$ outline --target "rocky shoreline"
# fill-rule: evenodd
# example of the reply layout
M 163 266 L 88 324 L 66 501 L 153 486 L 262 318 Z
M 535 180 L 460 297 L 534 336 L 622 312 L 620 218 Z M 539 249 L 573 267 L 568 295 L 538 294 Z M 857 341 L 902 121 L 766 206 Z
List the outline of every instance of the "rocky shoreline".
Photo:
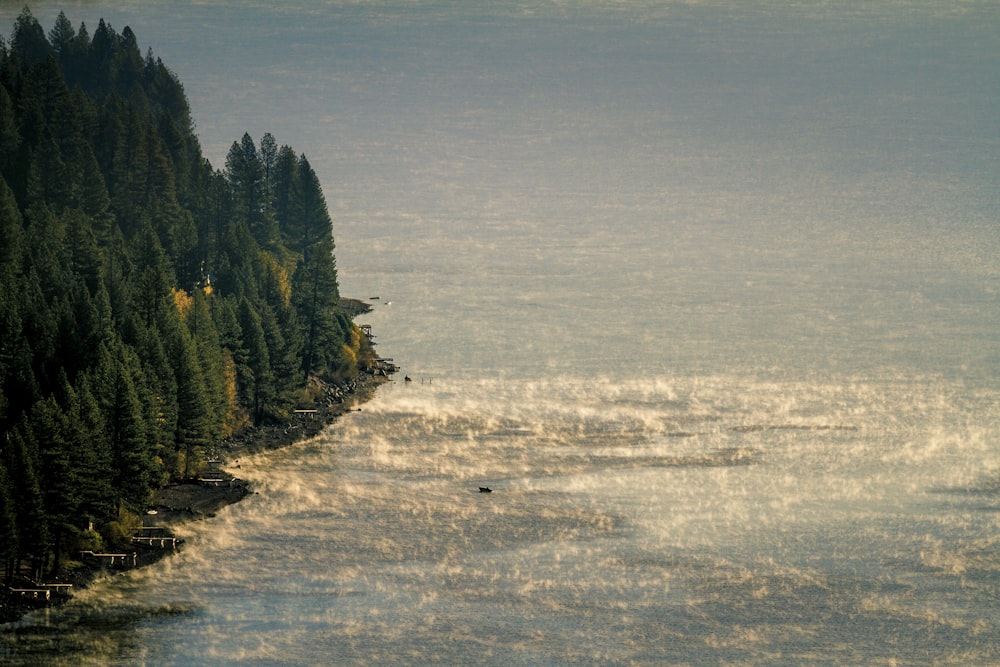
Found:
M 344 413 L 360 409 L 358 405 L 369 400 L 378 386 L 389 380 L 388 373 L 379 372 L 375 374 L 363 373 L 359 380 L 343 386 L 334 386 L 314 378 L 310 379 L 314 392 L 322 397 L 307 410 L 300 412 L 291 422 L 252 427 L 220 443 L 216 454 L 221 465 L 213 476 L 217 481 L 184 480 L 164 487 L 156 492 L 151 509 L 157 513 L 144 517 L 144 525 L 172 526 L 189 521 L 212 517 L 220 509 L 241 499 L 253 491 L 248 484 L 224 469 L 226 463 L 235 462 L 240 456 L 278 449 L 315 436 Z
M 183 540 L 176 539 L 172 529 L 186 522 L 212 518 L 221 509 L 253 493 L 252 486 L 224 468 L 240 456 L 278 449 L 315 436 L 344 413 L 360 409 L 359 405 L 371 399 L 377 387 L 389 380 L 391 371 L 379 370 L 373 373 L 362 373 L 358 380 L 343 386 L 335 386 L 314 378 L 310 380 L 313 392 L 320 397 L 309 409 L 298 411 L 291 422 L 252 427 L 220 443 L 215 454 L 213 471 L 200 478 L 180 480 L 156 491 L 148 515 L 143 517 L 143 534 L 156 535 L 145 539 L 146 544 L 138 544 L 120 559 L 108 558 L 111 554 L 91 554 L 53 577 L 50 592 L 30 594 L 18 591 L 42 591 L 46 588 L 12 588 L 0 598 L 0 624 L 13 622 L 32 610 L 63 603 L 71 597 L 62 591 L 84 588 L 99 578 L 125 570 L 149 565 L 173 553 Z

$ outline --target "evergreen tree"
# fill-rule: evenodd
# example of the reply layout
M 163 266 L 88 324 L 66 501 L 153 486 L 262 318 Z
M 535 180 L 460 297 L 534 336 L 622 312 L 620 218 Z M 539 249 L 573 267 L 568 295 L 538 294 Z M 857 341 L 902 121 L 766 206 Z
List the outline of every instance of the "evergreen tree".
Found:
M 129 319 L 124 328 L 127 334 L 126 339 L 137 354 L 142 371 L 141 376 L 133 377 L 143 410 L 143 415 L 147 428 L 148 451 L 160 467 L 160 478 L 157 482 L 169 477 L 176 469 L 176 439 L 179 417 L 177 380 L 163 339 L 156 329 L 145 327 L 136 317 Z
M 331 349 L 337 349 L 344 338 L 337 339 L 335 314 L 339 301 L 339 290 L 333 254 L 334 246 L 329 215 L 318 179 L 305 157 L 301 155 L 297 169 L 297 189 L 300 215 L 298 223 L 293 229 L 299 238 L 292 241 L 302 254 L 294 278 L 295 303 L 303 330 L 303 342 L 304 350 L 302 367 L 305 377 L 313 373 L 323 358 L 332 356 Z
M 166 308 L 173 279 L 166 255 L 162 248 L 160 240 L 146 217 L 139 221 L 140 228 L 131 248 L 130 253 L 135 271 L 128 279 L 131 284 L 130 300 L 136 313 L 140 316 L 147 327 L 155 326 Z
M 35 577 L 58 565 L 90 523 L 106 533 L 120 511 L 141 512 L 153 489 L 171 477 L 196 474 L 206 449 L 249 424 L 283 418 L 311 373 L 344 379 L 358 373 L 364 339 L 340 308 L 331 222 L 319 182 L 307 159 L 265 133 L 258 150 L 248 133 L 232 146 L 223 170 L 217 170 L 202 156 L 181 82 L 150 50 L 143 56 L 129 26 L 119 34 L 102 19 L 92 37 L 82 22 L 77 32 L 61 12 L 48 36 L 26 8 L 16 20 L 8 48 L 0 39 L 0 557 L 7 578 L 22 559 L 30 559 Z
M 266 197 L 264 167 L 252 138 L 245 132 L 240 143 L 233 142 L 226 160 L 226 176 L 233 194 L 236 215 L 248 228 L 252 236 L 262 248 L 271 248 L 278 241 L 277 226 L 270 212 Z
M 13 269 L 16 265 L 20 263 L 24 237 L 22 218 L 12 191 L 4 179 L 0 176 L 0 266 L 9 266 Z
M 23 66 L 30 66 L 44 61 L 52 54 L 52 49 L 46 37 L 44 30 L 26 6 L 16 20 L 10 46 L 11 54 L 18 59 Z
M 87 289 L 88 294 L 92 295 L 96 293 L 99 285 L 102 281 L 103 267 L 103 254 L 99 246 L 92 218 L 79 209 L 70 209 L 63 214 L 61 222 L 63 227 L 66 231 L 66 242 L 69 247 L 69 269 L 71 273 L 82 279 Z
M 113 218 L 109 211 L 111 203 L 105 181 L 92 148 L 88 143 L 82 141 L 74 144 L 67 163 L 67 173 L 74 187 L 69 205 L 80 210 L 91 220 L 91 226 L 96 237 L 101 240 L 107 240 Z
M 0 174 L 5 178 L 15 176 L 12 172 L 17 164 L 17 160 L 20 138 L 15 110 L 9 93 L 4 85 L 0 84 Z M 8 187 L 5 182 L 4 187 Z
M 75 466 L 76 460 L 71 440 L 69 420 L 52 393 L 32 407 L 28 417 L 28 433 L 38 450 L 43 505 L 51 540 L 46 549 L 53 557 L 52 563 L 45 562 L 40 565 L 54 569 L 59 567 L 68 536 L 72 535 L 79 516 L 78 510 L 81 503 L 80 485 Z
M 174 441 L 176 462 L 174 472 L 184 477 L 196 473 L 198 463 L 208 445 L 217 437 L 218 431 L 214 425 L 204 376 L 199 365 L 197 346 L 176 308 L 169 308 L 164 311 L 160 329 L 165 337 L 169 362 L 174 371 L 176 385 L 177 419 Z
M 220 432 L 225 421 L 228 407 L 226 395 L 222 348 L 219 336 L 211 315 L 208 299 L 202 290 L 195 290 L 191 297 L 191 303 L 187 318 L 187 325 L 195 346 L 206 392 L 205 401 L 208 415 L 210 432 L 216 434 Z
M 35 367 L 42 365 L 36 361 L 36 357 L 41 357 L 43 351 L 37 349 L 47 341 L 36 337 L 49 334 L 48 312 L 30 308 L 31 298 L 40 296 L 37 281 L 28 281 L 14 273 L 11 265 L 0 265 L 0 378 L 3 396 L 2 414 L 5 429 L 11 427 L 29 407 L 40 397 L 41 389 Z
M 236 312 L 235 299 L 216 297 L 211 300 L 211 310 L 223 355 L 223 371 L 225 379 L 226 415 L 224 427 L 224 435 L 230 435 L 240 429 L 248 420 L 246 409 L 240 404 L 240 369 L 247 366 L 248 352 L 243 345 L 243 336 Z
M 262 172 L 263 189 L 265 194 L 265 205 L 269 207 L 271 204 L 270 199 L 272 191 L 278 152 L 278 147 L 275 139 L 271 133 L 267 132 L 263 136 L 260 143 L 260 157 Z
M 255 423 L 262 421 L 266 407 L 273 394 L 270 383 L 272 379 L 271 362 L 265 335 L 261 323 L 260 315 L 245 296 L 239 303 L 239 322 L 247 352 L 246 363 L 237 368 L 243 401 L 249 405 Z
M 24 307 L 19 298 L 19 282 L 12 272 L 12 266 L 8 264 L 0 264 L 0 434 L 4 433 L 19 419 L 21 414 L 38 398 L 38 389 L 32 366 L 32 344 L 25 334 L 25 329 L 22 313 Z
M 155 463 L 150 448 L 150 435 L 138 388 L 143 376 L 138 356 L 117 337 L 101 343 L 99 354 L 99 360 L 93 374 L 93 383 L 104 420 L 104 437 L 110 450 L 111 484 L 115 513 L 122 509 L 138 512 L 146 506 L 150 493 L 156 482 Z
M 269 181 L 272 206 L 280 231 L 283 242 L 291 248 L 297 248 L 297 244 L 291 243 L 291 239 L 299 239 L 301 235 L 297 228 L 298 221 L 301 216 L 298 175 L 298 159 L 293 149 L 288 146 L 282 146 L 278 151 Z
M 11 492 L 12 484 L 2 459 L 0 459 L 0 566 L 2 566 L 2 579 L 8 583 L 12 580 L 19 551 L 14 498 Z
M 76 36 L 76 32 L 73 28 L 71 23 L 63 11 L 60 11 L 55 24 L 49 33 L 49 40 L 52 50 L 59 56 L 61 60 L 68 58 L 72 53 L 72 43 Z
M 108 186 L 118 222 L 127 237 L 132 236 L 141 226 L 143 218 L 149 218 L 145 208 L 152 198 L 147 190 L 150 162 L 147 152 L 149 145 L 146 126 L 137 108 L 131 105 L 124 108 L 123 113 L 113 110 L 114 119 L 106 123 L 104 131 L 115 135 L 109 138 L 112 150 Z
M 80 501 L 72 519 L 73 535 L 84 529 L 91 523 L 104 525 L 115 517 L 115 493 L 113 487 L 110 444 L 106 435 L 105 420 L 91 387 L 88 376 L 84 374 L 75 387 L 65 386 L 66 441 L 73 457 L 71 477 Z
M 8 490 L 13 501 L 17 536 L 16 549 L 16 560 L 31 559 L 33 578 L 40 578 L 48 559 L 48 550 L 50 542 L 49 523 L 39 478 L 36 472 L 38 465 L 38 449 L 30 435 L 26 421 L 22 421 L 17 428 L 10 431 L 0 452 L 10 483 Z

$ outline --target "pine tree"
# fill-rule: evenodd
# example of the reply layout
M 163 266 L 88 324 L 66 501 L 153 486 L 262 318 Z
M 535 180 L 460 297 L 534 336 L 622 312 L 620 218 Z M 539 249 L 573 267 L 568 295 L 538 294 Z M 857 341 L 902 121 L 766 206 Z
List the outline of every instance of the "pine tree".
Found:
M 63 11 L 60 11 L 55 24 L 49 33 L 49 40 L 52 50 L 59 59 L 60 64 L 65 68 L 71 61 L 73 53 L 72 45 L 76 37 L 76 33 L 71 23 Z
M 73 532 L 80 505 L 80 489 L 74 465 L 76 461 L 71 441 L 68 438 L 70 426 L 66 415 L 53 394 L 32 406 L 28 417 L 29 435 L 38 448 L 40 467 L 39 474 L 45 515 L 48 519 L 51 542 L 47 546 L 53 557 L 51 568 L 56 569 L 60 564 L 67 537 Z
M 301 217 L 298 174 L 298 159 L 293 149 L 288 146 L 282 146 L 277 153 L 270 178 L 269 176 L 271 203 L 284 244 L 294 250 L 300 250 L 299 246 L 292 242 L 293 238 L 296 242 L 302 235 L 298 228 L 298 222 Z
M 112 460 L 110 443 L 107 437 L 104 418 L 93 392 L 88 375 L 83 375 L 75 386 L 65 388 L 67 441 L 74 458 L 71 476 L 79 498 L 79 503 L 72 521 L 74 534 L 87 527 L 91 522 L 104 525 L 116 516 L 115 493 L 113 489 Z
M 142 86 L 145 69 L 145 61 L 138 46 L 136 36 L 129 26 L 126 26 L 118 37 L 114 57 L 113 74 L 119 94 L 134 100 L 148 99 Z
M 275 139 L 271 133 L 267 132 L 263 136 L 260 143 L 260 158 L 262 169 L 263 188 L 265 195 L 265 203 L 269 208 L 271 204 L 270 199 L 272 195 L 272 191 L 278 152 L 278 147 Z
M 160 318 L 167 305 L 171 286 L 174 282 L 167 258 L 162 248 L 160 240 L 146 217 L 139 219 L 139 230 L 129 252 L 132 264 L 135 268 L 135 273 L 128 278 L 131 285 L 130 300 L 135 312 L 140 315 L 147 327 L 153 326 Z
M 36 577 L 59 561 L 90 522 L 103 529 L 122 511 L 141 512 L 152 490 L 170 477 L 196 474 L 206 448 L 249 424 L 283 418 L 297 390 L 312 372 L 340 378 L 356 374 L 363 343 L 355 326 L 337 307 L 339 293 L 331 223 L 319 181 L 305 157 L 264 134 L 258 151 L 248 133 L 234 143 L 223 171 L 216 170 L 201 154 L 182 84 L 150 50 L 142 57 L 135 34 L 127 27 L 119 35 L 102 19 L 92 38 L 83 22 L 76 32 L 62 13 L 47 36 L 26 8 L 16 20 L 9 48 L 0 40 L 0 538 L 0 559 L 7 575 L 22 557 L 30 557 Z
M 38 389 L 32 367 L 32 343 L 26 336 L 22 314 L 23 308 L 19 295 L 20 281 L 15 277 L 10 264 L 0 263 L 0 433 L 4 433 L 19 419 L 21 414 L 38 398 Z
M 142 381 L 142 371 L 137 354 L 114 337 L 100 345 L 98 364 L 94 371 L 92 382 L 104 420 L 104 437 L 108 443 L 111 456 L 111 486 L 114 491 L 114 505 L 115 513 L 124 508 L 136 513 L 145 508 L 152 488 L 156 481 L 154 459 L 150 450 L 150 437 L 138 386 Z
M 246 363 L 237 368 L 243 401 L 250 406 L 252 417 L 255 423 L 260 423 L 263 419 L 266 408 L 273 394 L 271 387 L 272 373 L 271 362 L 266 339 L 261 323 L 261 316 L 245 296 L 240 300 L 238 317 L 243 337 L 243 343 L 247 351 Z
M 89 143 L 81 140 L 72 145 L 67 161 L 67 173 L 74 187 L 73 196 L 69 203 L 70 207 L 77 208 L 91 220 L 95 236 L 103 241 L 107 240 L 111 225 L 112 217 L 109 212 L 111 202 L 104 178 L 101 172 L 95 155 Z
M 34 370 L 35 355 L 32 348 L 41 342 L 31 337 L 32 323 L 37 317 L 26 316 L 25 299 L 31 296 L 24 291 L 24 279 L 14 274 L 12 264 L 0 264 L 0 397 L 0 426 L 5 433 L 39 397 L 41 392 Z
M 104 132 L 115 134 L 108 139 L 112 148 L 108 186 L 118 222 L 126 236 L 130 237 L 141 227 L 143 218 L 148 216 L 145 208 L 149 201 L 149 194 L 147 190 L 150 162 L 147 152 L 149 145 L 146 125 L 137 108 L 129 105 L 121 115 L 111 111 L 117 117 L 105 124 Z
M 95 294 L 102 280 L 103 268 L 103 254 L 99 246 L 92 219 L 79 209 L 70 209 L 61 216 L 61 222 L 66 231 L 66 242 L 69 247 L 69 269 L 71 273 L 82 279 L 90 295 Z
M 247 423 L 248 417 L 246 410 L 240 403 L 240 368 L 246 368 L 248 353 L 243 344 L 243 334 L 236 314 L 237 306 L 232 298 L 215 297 L 211 301 L 211 310 L 223 354 L 223 370 L 226 380 L 224 389 L 226 398 L 226 415 L 224 429 L 224 435 L 228 436 L 234 433 Z
M 214 427 L 205 379 L 199 364 L 197 346 L 176 308 L 168 308 L 163 313 L 159 329 L 164 337 L 171 366 L 174 370 L 177 394 L 177 422 L 174 440 L 176 459 L 175 473 L 186 476 L 196 473 L 198 462 L 206 448 L 217 437 L 218 431 Z
M 14 574 L 19 542 L 17 530 L 14 498 L 11 492 L 12 484 L 2 459 L 0 459 L 0 565 L 3 569 L 3 580 L 9 584 Z
M 234 142 L 227 156 L 225 173 L 232 192 L 237 219 L 246 225 L 255 241 L 263 248 L 272 248 L 279 240 L 277 225 L 271 213 L 266 191 L 265 168 L 253 140 L 247 132 L 239 143 Z
M 12 191 L 4 179 L 0 176 L 0 266 L 9 266 L 13 267 L 20 263 L 24 237 L 22 218 Z
M 32 565 L 32 577 L 40 578 L 48 558 L 48 549 L 50 542 L 49 521 L 38 475 L 38 449 L 32 437 L 26 419 L 16 428 L 9 431 L 4 447 L 0 448 L 0 453 L 10 481 L 9 492 L 13 500 L 17 535 L 16 560 L 30 558 Z
M 19 59 L 23 66 L 28 66 L 43 62 L 51 55 L 52 49 L 46 37 L 44 30 L 26 6 L 16 20 L 12 36 L 10 48 L 12 55 Z
M 211 432 L 215 434 L 219 433 L 226 418 L 227 407 L 222 349 L 218 332 L 212 319 L 208 299 L 201 290 L 195 290 L 191 298 L 191 307 L 186 319 L 196 351 L 206 390 L 206 402 Z
M 319 367 L 322 360 L 333 357 L 343 340 L 333 333 L 338 331 L 334 316 L 339 302 L 339 289 L 333 255 L 334 246 L 329 215 L 318 179 L 305 157 L 301 155 L 297 169 L 299 224 L 295 229 L 298 233 L 297 245 L 302 255 L 293 280 L 294 300 L 303 332 L 303 356 L 302 369 L 306 378 Z
M 16 116 L 13 102 L 7 89 L 4 85 L 0 84 L 0 174 L 5 178 L 15 176 L 12 172 L 17 164 L 17 160 L 20 138 Z
M 142 375 L 133 374 L 133 380 L 143 408 L 143 417 L 147 427 L 148 453 L 158 463 L 161 473 L 161 481 L 175 472 L 177 448 L 176 444 L 179 416 L 177 379 L 166 348 L 164 339 L 156 329 L 144 326 L 137 317 L 132 317 L 125 323 L 123 339 L 137 354 Z

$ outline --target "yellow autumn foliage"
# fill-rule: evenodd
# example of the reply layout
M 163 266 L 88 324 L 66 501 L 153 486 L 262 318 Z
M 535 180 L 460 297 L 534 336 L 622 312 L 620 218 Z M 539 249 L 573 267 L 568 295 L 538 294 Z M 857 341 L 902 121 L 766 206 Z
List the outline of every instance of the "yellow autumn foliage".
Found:
M 260 255 L 263 262 L 274 281 L 279 293 L 283 299 L 284 305 L 288 306 L 291 301 L 291 283 L 288 272 L 277 260 L 271 253 L 261 250 Z
M 235 362 L 229 350 L 223 350 L 223 369 L 226 409 L 222 432 L 223 437 L 228 437 L 239 432 L 249 424 L 249 418 L 246 411 L 239 403 L 237 389 L 237 375 Z
M 342 345 L 342 349 L 344 357 L 344 361 L 353 367 L 357 367 L 361 349 L 361 339 L 362 333 L 359 327 L 353 324 L 348 332 L 348 341 Z
M 360 351 L 362 333 L 359 327 L 355 325 L 352 325 L 349 332 L 350 340 L 350 346 L 356 353 Z
M 357 353 L 346 343 L 342 345 L 342 349 L 344 356 L 344 360 L 349 364 L 353 366 L 357 364 Z
M 178 312 L 183 318 L 187 317 L 191 309 L 193 302 L 193 297 L 184 290 L 176 288 L 176 287 L 171 289 L 171 297 Z

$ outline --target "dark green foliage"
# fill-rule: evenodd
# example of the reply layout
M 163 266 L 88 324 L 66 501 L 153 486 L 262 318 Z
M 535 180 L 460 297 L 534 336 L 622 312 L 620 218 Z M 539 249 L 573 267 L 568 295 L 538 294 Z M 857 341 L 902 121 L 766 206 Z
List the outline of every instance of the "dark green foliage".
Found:
M 11 55 L 16 58 L 26 67 L 43 61 L 48 58 L 52 51 L 51 47 L 40 24 L 34 18 L 26 6 L 15 22 L 11 45 Z
M 0 562 L 8 580 L 19 563 L 30 562 L 37 577 L 75 554 L 78 538 L 92 526 L 107 535 L 122 512 L 142 513 L 157 486 L 172 478 L 196 475 L 221 438 L 251 423 L 286 418 L 310 373 L 337 379 L 357 375 L 358 330 L 338 306 L 339 293 L 330 218 L 319 182 L 307 160 L 266 133 L 258 146 L 248 134 L 233 144 L 223 171 L 214 168 L 202 156 L 181 83 L 151 51 L 143 55 L 135 35 L 127 26 L 119 33 L 102 20 L 92 35 L 82 23 L 76 31 L 63 13 L 47 34 L 26 8 L 16 20 L 8 47 L 0 42 Z
M 51 541 L 48 527 L 50 520 L 44 502 L 39 479 L 36 473 L 39 464 L 37 448 L 32 440 L 26 437 L 27 423 L 22 423 L 19 427 L 5 435 L 5 440 L 0 459 L 6 468 L 10 485 L 8 490 L 14 504 L 14 517 L 17 535 L 17 559 L 30 558 L 34 575 L 40 575 L 48 558 Z
M 15 560 L 18 554 L 18 537 L 15 510 L 14 499 L 11 493 L 12 487 L 4 462 L 0 459 L 0 567 L 2 567 L 3 578 L 8 580 L 13 576 Z
M 251 413 L 255 420 L 260 420 L 271 397 L 273 376 L 270 357 L 258 310 L 245 297 L 240 300 L 239 315 L 239 322 L 243 337 L 243 343 L 247 351 L 246 362 L 238 366 L 238 378 L 242 401 L 251 407 Z

